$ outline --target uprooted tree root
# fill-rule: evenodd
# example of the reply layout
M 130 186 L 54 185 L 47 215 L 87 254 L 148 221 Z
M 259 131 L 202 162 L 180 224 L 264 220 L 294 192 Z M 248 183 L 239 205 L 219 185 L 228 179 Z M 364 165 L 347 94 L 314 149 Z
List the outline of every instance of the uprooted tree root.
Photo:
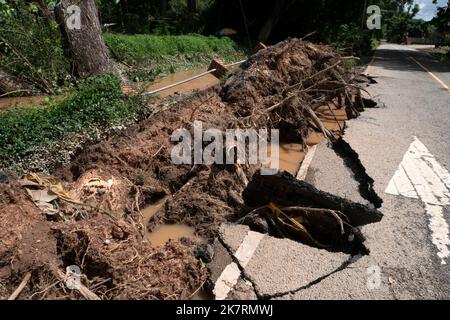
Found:
M 200 258 L 206 263 L 209 257 L 201 249 L 205 244 L 200 240 L 172 241 L 163 246 L 153 247 L 146 241 L 145 233 L 164 223 L 182 223 L 192 227 L 204 241 L 213 241 L 220 223 L 227 221 L 235 221 L 259 206 L 264 208 L 252 213 L 270 218 L 277 229 L 303 235 L 299 240 L 312 245 L 326 247 L 350 235 L 358 235 L 355 226 L 368 222 L 366 214 L 373 223 L 382 217 L 377 213 L 357 204 L 346 203 L 342 208 L 342 200 L 310 189 L 302 184 L 299 198 L 307 201 L 287 202 L 282 192 L 272 193 L 269 185 L 266 189 L 254 188 L 257 179 L 250 180 L 259 167 L 244 165 L 174 165 L 171 160 L 171 133 L 180 128 L 193 129 L 194 121 L 202 121 L 204 129 L 261 128 L 276 128 L 281 130 L 281 139 L 303 143 L 310 127 L 322 133 L 331 141 L 335 135 L 328 132 L 321 122 L 318 108 L 329 103 L 345 109 L 350 118 L 356 116 L 369 101 L 362 97 L 362 77 L 342 67 L 343 58 L 331 48 L 294 39 L 290 39 L 260 52 L 252 57 L 220 87 L 211 88 L 188 96 L 137 125 L 96 145 L 88 146 L 75 157 L 69 166 L 55 170 L 49 182 L 36 188 L 41 191 L 59 181 L 58 191 L 62 197 L 50 198 L 50 203 L 58 213 L 47 216 L 35 206 L 15 179 L 0 179 L 1 202 L 0 207 L 0 298 L 6 298 L 19 288 L 19 299 L 77 299 L 89 298 L 112 299 L 172 299 L 189 298 L 205 281 L 207 273 Z M 69 290 L 61 277 L 70 265 L 79 265 L 82 275 L 83 290 Z M 166 196 L 170 196 L 164 206 L 148 221 L 143 220 L 142 208 Z M 298 192 L 299 185 L 287 183 Z M 279 181 L 281 191 L 285 182 Z
M 364 238 L 361 233 L 356 227 L 381 221 L 383 214 L 377 210 L 361 204 L 318 190 L 313 186 L 305 182 L 297 180 L 287 172 L 266 176 L 257 172 L 243 193 L 243 197 L 248 210 L 240 221 L 260 231 L 282 237 L 289 237 L 315 247 L 327 249 L 333 251 L 340 251 L 349 252 L 354 254 L 367 253 L 367 249 L 363 246 Z
M 308 133 L 308 127 L 314 127 L 323 133 L 326 138 L 333 140 L 333 136 L 322 124 L 317 115 L 318 109 L 331 102 L 335 104 L 338 109 L 344 108 L 349 119 L 357 117 L 367 103 L 370 108 L 369 100 L 362 97 L 361 91 L 365 91 L 360 82 L 366 81 L 363 76 L 345 69 L 343 65 L 344 59 L 328 46 L 316 45 L 296 39 L 289 39 L 274 46 L 267 50 L 262 50 L 244 63 L 238 71 L 225 82 L 221 92 L 222 99 L 236 106 L 236 112 L 239 117 L 240 127 L 271 127 L 281 129 L 288 128 L 291 140 L 302 141 Z

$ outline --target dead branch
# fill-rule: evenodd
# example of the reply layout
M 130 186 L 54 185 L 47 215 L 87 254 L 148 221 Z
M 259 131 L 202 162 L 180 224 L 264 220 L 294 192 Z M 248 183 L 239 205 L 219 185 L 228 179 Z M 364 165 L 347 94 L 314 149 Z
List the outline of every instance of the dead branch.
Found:
M 31 277 L 31 273 L 29 272 L 27 273 L 26 273 L 22 281 L 17 288 L 11 295 L 8 299 L 9 300 L 14 300 L 18 297 L 25 287 L 29 281 Z
M 81 286 L 77 290 L 85 299 L 90 300 L 101 300 L 100 297 L 93 292 L 85 286 L 82 284 L 79 285 Z M 56 267 L 53 267 L 54 271 L 55 272 L 57 277 L 61 280 L 61 283 L 65 283 L 66 277 L 66 275 Z

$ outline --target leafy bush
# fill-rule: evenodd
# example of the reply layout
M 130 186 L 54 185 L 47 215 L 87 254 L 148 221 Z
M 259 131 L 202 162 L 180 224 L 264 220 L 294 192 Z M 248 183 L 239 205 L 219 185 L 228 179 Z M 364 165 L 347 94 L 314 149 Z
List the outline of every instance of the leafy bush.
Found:
M 13 74 L 22 79 L 26 80 L 42 91 L 49 93 L 53 92 L 60 86 L 65 84 L 70 79 L 70 64 L 64 53 L 62 43 L 62 39 L 56 22 L 50 18 L 45 18 L 38 14 L 38 8 L 33 2 L 29 3 L 21 0 L 1 0 L 0 5 L 0 68 Z
M 354 24 L 344 24 L 339 27 L 337 34 L 333 36 L 334 38 L 329 39 L 329 42 L 333 42 L 340 48 L 346 48 L 351 49 L 352 53 L 360 56 L 364 54 L 371 49 L 371 47 L 373 44 L 370 33 L 366 29 L 362 29 Z
M 13 109 L 0 113 L 0 158 L 1 162 L 18 159 L 32 153 L 39 148 L 55 141 L 60 140 L 89 128 L 110 126 L 128 119 L 144 110 L 144 101 L 139 97 L 128 96 L 122 93 L 119 80 L 111 76 L 104 76 L 89 80 L 82 84 L 78 92 L 73 96 L 52 104 L 46 107 Z
M 207 24 L 212 20 L 215 21 L 217 13 L 213 10 L 216 3 L 216 0 L 196 0 L 196 12 L 191 12 L 188 7 L 186 0 L 171 0 L 167 2 L 167 11 L 163 14 L 160 7 L 161 0 L 129 0 L 125 1 L 121 0 L 97 0 L 97 4 L 101 15 L 102 23 L 118 23 L 110 28 L 110 30 L 132 34 L 142 33 L 143 34 L 149 33 L 158 35 L 198 33 L 203 33 Z
M 371 40 L 371 48 L 374 49 L 378 48 L 380 45 L 380 40 L 375 37 L 372 37 Z

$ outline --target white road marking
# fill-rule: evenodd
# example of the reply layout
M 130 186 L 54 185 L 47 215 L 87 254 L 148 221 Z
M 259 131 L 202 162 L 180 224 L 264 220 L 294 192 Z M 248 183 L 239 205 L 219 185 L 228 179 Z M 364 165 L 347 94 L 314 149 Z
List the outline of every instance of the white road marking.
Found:
M 369 70 L 373 65 L 377 57 L 376 56 L 376 51 L 375 51 L 373 56 L 370 62 L 363 73 L 363 74 L 367 75 L 371 74 L 369 72 Z
M 226 267 L 223 271 L 219 278 L 216 282 L 213 292 L 216 300 L 225 300 L 232 289 L 236 284 L 241 274 L 241 272 L 237 264 L 233 262 Z
M 431 231 L 432 243 L 437 247 L 438 251 L 437 255 L 441 260 L 441 264 L 446 264 L 445 259 L 450 257 L 450 249 L 449 227 L 444 217 L 444 206 L 450 205 L 450 173 L 438 163 L 434 157 L 420 140 L 414 137 L 414 141 L 410 146 L 397 170 L 385 191 L 386 193 L 394 195 L 399 195 L 410 198 L 419 199 L 423 201 L 425 205 L 425 210 L 429 217 L 429 227 Z
M 265 235 L 257 232 L 249 231 L 249 232 L 234 255 L 237 259 L 242 268 L 245 268 L 250 261 L 260 242 L 264 236 Z
M 315 145 L 310 148 L 309 148 L 304 160 L 303 161 L 299 170 L 296 177 L 299 180 L 305 180 L 307 175 L 308 170 L 311 164 L 315 154 L 317 147 L 317 145 Z
M 240 269 L 236 263 L 232 262 L 225 268 L 216 282 L 213 291 L 216 300 L 225 300 L 232 289 L 233 289 L 241 275 Z M 254 254 L 260 242 L 263 238 L 264 234 L 259 233 L 250 231 L 248 233 L 234 255 L 238 261 L 242 268 L 245 268 L 250 261 Z

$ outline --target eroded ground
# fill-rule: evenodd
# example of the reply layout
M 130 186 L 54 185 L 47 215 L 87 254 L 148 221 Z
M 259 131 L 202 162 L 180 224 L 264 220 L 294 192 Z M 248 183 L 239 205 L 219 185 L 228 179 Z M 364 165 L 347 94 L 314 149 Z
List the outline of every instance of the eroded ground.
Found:
M 331 252 L 362 253 L 364 240 L 356 226 L 381 220 L 367 177 L 360 178 L 372 206 L 359 205 L 312 189 L 294 186 L 292 190 L 300 190 L 297 201 L 291 202 L 282 198 L 285 182 L 281 181 L 276 198 L 267 197 L 271 190 L 260 190 L 253 177 L 258 177 L 258 166 L 240 165 L 174 165 L 171 159 L 171 136 L 175 129 L 186 128 L 192 132 L 194 121 L 202 121 L 203 129 L 264 128 L 279 128 L 283 146 L 298 146 L 295 152 L 300 162 L 308 147 L 326 139 L 335 144 L 347 120 L 358 116 L 363 109 L 373 105 L 362 97 L 360 88 L 368 80 L 342 66 L 343 59 L 331 48 L 291 39 L 259 52 L 248 60 L 222 84 L 181 98 L 178 102 L 135 126 L 96 145 L 87 146 L 73 158 L 69 166 L 57 168 L 50 177 L 33 176 L 23 180 L 6 173 L 1 174 L 0 233 L 0 298 L 7 298 L 28 274 L 32 275 L 18 298 L 23 299 L 70 299 L 89 298 L 112 299 L 189 299 L 197 296 L 213 272 L 205 266 L 214 256 L 214 242 L 218 235 L 220 225 L 225 222 L 249 224 L 253 228 L 263 227 L 266 233 L 299 241 L 324 254 Z M 65 268 L 72 265 L 80 266 L 84 290 L 68 290 L 64 280 Z M 33 204 L 25 189 L 43 192 L 46 196 L 54 194 L 56 188 L 60 194 L 49 202 L 51 214 Z M 345 239 L 351 236 L 359 240 L 357 248 L 348 246 Z M 254 188 L 242 197 L 248 181 Z M 166 242 L 167 234 L 179 239 Z M 270 212 L 279 214 L 276 221 L 270 216 Z M 312 212 L 317 212 L 318 219 L 312 219 Z M 279 223 L 288 224 L 286 231 Z M 295 166 L 288 169 L 295 175 Z M 262 211 L 254 212 L 263 205 Z

